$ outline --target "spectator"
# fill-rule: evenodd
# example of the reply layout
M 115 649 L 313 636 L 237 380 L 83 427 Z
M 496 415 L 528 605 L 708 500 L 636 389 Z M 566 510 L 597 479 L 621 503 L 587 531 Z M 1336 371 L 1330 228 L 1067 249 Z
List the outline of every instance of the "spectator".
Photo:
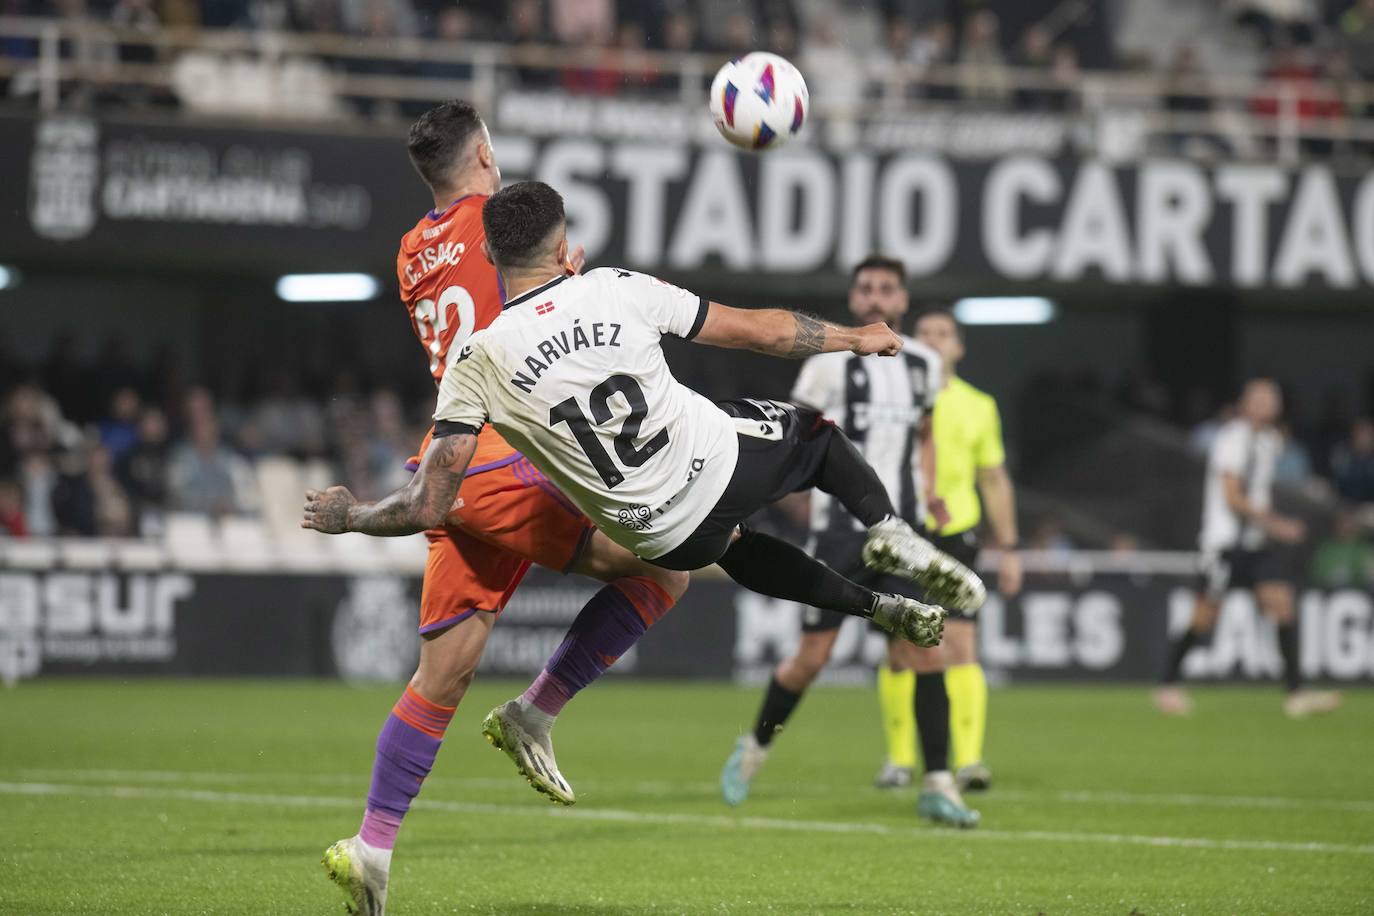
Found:
M 178 510 L 218 515 L 244 512 L 251 504 L 251 469 L 247 462 L 222 443 L 218 421 L 213 418 L 201 415 L 190 422 L 187 440 L 173 448 L 168 469 L 168 491 L 170 507 Z
M 610 44 L 616 29 L 614 5 L 610 0 L 550 0 L 550 22 L 555 40 L 570 47 L 602 47 Z
M 991 9 L 981 9 L 968 20 L 959 56 L 961 97 L 970 101 L 1002 104 L 1008 99 L 1010 92 L 1010 79 L 1000 44 L 998 17 Z
M 1311 44 L 1318 16 L 1313 0 L 1235 0 L 1236 20 L 1242 25 L 1254 28 L 1267 48 L 1272 48 L 1285 44 Z
M 318 405 L 304 395 L 294 374 L 283 370 L 274 370 L 267 374 L 269 392 L 251 413 L 249 419 L 261 435 L 261 449 L 274 454 L 288 454 L 302 458 L 320 456 L 324 450 L 325 434 L 324 425 Z
M 1056 110 L 1055 93 L 1037 83 L 1041 80 L 1048 80 L 1054 63 L 1054 51 L 1050 31 L 1038 24 L 1033 24 L 1024 31 L 1012 61 L 1016 67 L 1037 72 L 1026 75 L 1038 82 L 1017 90 L 1015 94 L 1015 104 L 1018 109 L 1030 111 Z
M 1294 106 L 1292 111 L 1302 126 L 1320 125 L 1328 127 L 1342 123 L 1343 104 L 1327 85 L 1318 81 L 1319 72 L 1306 58 L 1302 50 L 1289 46 L 1282 46 L 1271 55 L 1270 64 L 1264 75 L 1271 85 L 1251 101 L 1251 110 L 1258 116 L 1275 119 L 1289 115 L 1289 105 Z M 1328 138 L 1309 139 L 1302 145 L 1308 153 L 1325 154 L 1330 152 L 1333 144 Z
M 113 457 L 109 449 L 99 444 L 90 449 L 87 482 L 92 502 L 94 534 L 103 537 L 129 537 L 136 533 L 132 503 L 116 475 Z
M 161 21 L 150 0 L 118 0 L 110 12 L 110 23 L 118 28 L 136 31 L 142 36 L 153 36 L 161 27 Z M 156 48 L 149 44 L 120 43 L 119 48 L 120 61 L 135 63 L 153 63 L 156 58 Z
M 834 18 L 827 14 L 817 18 L 812 25 L 812 32 L 803 50 L 801 65 L 803 72 L 826 74 L 826 78 L 809 84 L 813 110 L 847 111 L 856 108 L 862 99 L 865 87 L 858 60 L 851 51 L 836 39 Z
M 0 479 L 0 534 L 15 538 L 24 538 L 29 534 L 25 518 L 23 492 L 16 481 L 8 479 Z
M 1036 526 L 1029 542 L 1029 549 L 1062 555 L 1070 553 L 1074 548 L 1073 542 L 1065 532 L 1059 518 L 1053 515 L 1047 515 L 1042 518 Z
M 137 427 L 140 405 L 139 394 L 133 388 L 126 387 L 116 390 L 110 401 L 109 415 L 98 423 L 99 442 L 104 448 L 108 449 L 115 460 L 119 460 L 137 444 L 138 434 Z
M 1353 503 L 1374 503 L 1374 420 L 1366 417 L 1354 421 L 1348 439 L 1334 450 L 1332 457 L 1332 466 L 1336 489 L 1341 498 Z
M 1367 80 L 1374 80 L 1374 0 L 1356 0 L 1341 17 L 1339 23 L 1342 41 L 1356 70 Z
M 1366 587 L 1374 583 L 1374 547 L 1362 532 L 1357 517 L 1353 512 L 1343 511 L 1338 514 L 1331 537 L 1320 543 L 1311 560 L 1310 576 L 1314 584 L 1324 588 Z
M 1287 423 L 1280 423 L 1278 429 L 1283 440 L 1283 447 L 1276 462 L 1274 476 L 1276 481 L 1282 483 L 1300 484 L 1310 479 L 1313 475 L 1312 462 L 1305 446 L 1293 436 L 1292 427 Z
M 146 408 L 139 419 L 137 444 L 116 464 L 117 477 L 132 501 L 133 510 L 140 532 L 151 529 L 157 513 L 166 508 L 169 458 L 167 420 L 159 408 Z

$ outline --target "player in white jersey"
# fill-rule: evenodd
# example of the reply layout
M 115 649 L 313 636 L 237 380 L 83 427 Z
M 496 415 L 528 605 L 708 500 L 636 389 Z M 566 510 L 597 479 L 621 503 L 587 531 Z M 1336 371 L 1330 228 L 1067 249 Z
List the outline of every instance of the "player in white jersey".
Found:
M 803 366 L 792 391 L 793 402 L 815 408 L 839 426 L 871 465 L 890 494 L 901 518 L 919 528 L 933 499 L 935 457 L 930 414 L 944 379 L 940 354 L 915 339 L 903 336 L 901 352 L 893 359 L 835 353 L 812 356 Z M 751 732 L 740 737 L 721 774 L 721 792 L 729 805 L 742 804 L 773 743 L 806 692 L 829 660 L 845 616 L 810 606 L 803 611 L 801 640 L 795 653 L 776 666 Z M 941 647 L 922 648 L 890 639 L 886 668 L 895 672 L 916 672 L 915 717 L 926 771 L 917 812 L 936 821 L 968 828 L 977 824 L 979 814 L 965 807 L 949 768 L 950 722 Z M 862 558 L 864 529 L 827 494 L 817 491 L 811 497 L 811 547 L 816 556 L 839 572 L 874 588 L 918 596 L 910 584 L 867 570 Z M 860 322 L 881 321 L 896 330 L 910 307 L 902 262 L 874 254 L 853 268 L 848 299 L 849 312 Z M 885 765 L 876 782 L 881 788 L 909 785 L 911 770 Z
M 1296 544 L 1306 536 L 1303 522 L 1272 511 L 1274 470 L 1283 444 L 1276 426 L 1282 407 L 1280 388 L 1272 379 L 1258 378 L 1248 382 L 1238 404 L 1238 416 L 1222 426 L 1212 444 L 1208 460 L 1200 538 L 1202 570 L 1190 627 L 1172 642 L 1164 675 L 1154 695 L 1155 704 L 1165 714 L 1188 715 L 1193 705 L 1178 685 L 1182 663 L 1188 651 L 1214 629 L 1223 597 L 1230 588 L 1252 589 L 1261 611 L 1275 621 L 1287 692 L 1284 709 L 1295 718 L 1333 709 L 1341 702 L 1338 693 L 1301 689 L 1294 587 L 1285 574 L 1282 555 L 1273 544 Z
M 772 401 L 738 401 L 715 405 L 673 380 L 660 348 L 662 334 L 796 358 L 822 352 L 897 353 L 902 341 L 882 323 L 859 329 L 843 328 L 784 310 L 739 310 L 712 303 L 645 275 L 612 268 L 569 276 L 562 198 L 540 182 L 523 182 L 494 194 L 484 206 L 485 244 L 510 296 L 501 317 L 472 337 L 444 376 L 440 389 L 434 441 L 410 485 L 376 503 L 358 504 L 344 487 L 308 492 L 303 525 L 323 531 L 399 535 L 426 529 L 449 511 L 481 426 L 490 422 L 602 528 L 609 538 L 656 565 L 688 571 L 716 562 L 741 585 L 762 593 L 871 619 L 886 630 L 927 647 L 939 643 L 945 610 L 855 584 L 788 543 L 744 528 L 740 523 L 759 508 L 789 493 L 816 486 L 836 496 L 869 530 L 863 549 L 868 565 L 921 581 L 930 599 L 948 607 L 977 608 L 985 597 L 982 584 L 971 571 L 935 549 L 902 521 L 877 476 L 841 432 L 815 412 Z M 537 761 L 523 760 L 519 722 L 499 738 L 522 768 L 538 770 Z

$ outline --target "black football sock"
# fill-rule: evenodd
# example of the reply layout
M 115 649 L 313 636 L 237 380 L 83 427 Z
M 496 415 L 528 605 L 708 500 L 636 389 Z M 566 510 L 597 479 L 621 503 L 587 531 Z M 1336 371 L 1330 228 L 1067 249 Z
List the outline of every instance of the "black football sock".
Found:
M 950 717 L 949 700 L 943 672 L 917 673 L 914 705 L 918 734 L 926 773 L 949 770 L 948 756 L 950 740 Z
M 1298 631 L 1295 623 L 1280 624 L 1277 628 L 1278 645 L 1284 664 L 1284 681 L 1286 689 L 1290 692 L 1300 689 L 1302 681 L 1298 648 Z
M 872 616 L 875 593 L 843 577 L 799 548 L 783 540 L 741 526 L 742 533 L 717 562 L 735 582 L 752 591 L 773 597 L 867 618 Z
M 1165 669 L 1160 683 L 1164 685 L 1175 685 L 1180 678 L 1181 666 L 1184 658 L 1189 650 L 1201 642 L 1200 634 L 1190 628 L 1171 643 Z
M 768 746 L 787 721 L 802 697 L 802 693 L 793 693 L 782 686 L 774 675 L 770 680 L 754 729 L 754 735 L 760 746 Z
M 835 497 L 851 515 L 860 520 L 866 527 L 870 527 L 890 515 L 896 515 L 896 511 L 886 490 L 873 468 L 840 429 L 816 414 L 813 436 L 828 438 L 824 459 L 810 482 L 812 486 Z

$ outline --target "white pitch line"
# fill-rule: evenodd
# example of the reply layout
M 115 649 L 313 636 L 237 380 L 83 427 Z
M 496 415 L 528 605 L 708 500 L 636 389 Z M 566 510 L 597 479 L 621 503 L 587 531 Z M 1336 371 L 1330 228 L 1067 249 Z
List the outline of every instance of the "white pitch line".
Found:
M 550 817 L 571 820 L 756 830 L 848 834 L 865 834 L 948 841 L 971 839 L 1247 851 L 1313 852 L 1339 854 L 1374 855 L 1374 844 L 1361 845 L 1339 843 L 1228 839 L 1072 832 L 985 830 L 956 832 L 878 824 L 660 812 L 641 812 L 611 809 L 557 808 L 418 799 L 413 806 L 427 810 L 512 817 Z M 295 807 L 357 808 L 357 798 L 269 793 L 245 793 L 164 787 L 70 785 L 30 782 L 0 782 L 0 795 L 171 800 L 211 803 Z
M 1273 810 L 1321 809 L 1353 813 L 1374 813 L 1374 800 L 1227 795 L 1192 793 L 1144 793 L 1088 790 L 1034 791 L 998 789 L 986 798 L 990 801 L 1124 805 L 1155 805 L 1175 807 L 1206 807 Z M 194 771 L 58 768 L 26 768 L 13 771 L 26 780 L 73 779 L 88 781 L 156 783 L 237 784 L 271 781 L 298 782 L 327 785 L 364 785 L 368 774 L 262 772 L 240 771 Z M 583 790 L 654 795 L 689 792 L 712 796 L 720 791 L 717 782 L 585 780 L 577 781 Z M 515 778 L 475 777 L 452 777 L 439 774 L 428 778 L 430 784 L 475 789 L 501 789 L 524 790 L 524 784 Z M 851 791 L 856 787 L 807 782 L 776 786 L 774 792 L 810 796 L 826 795 L 838 791 Z

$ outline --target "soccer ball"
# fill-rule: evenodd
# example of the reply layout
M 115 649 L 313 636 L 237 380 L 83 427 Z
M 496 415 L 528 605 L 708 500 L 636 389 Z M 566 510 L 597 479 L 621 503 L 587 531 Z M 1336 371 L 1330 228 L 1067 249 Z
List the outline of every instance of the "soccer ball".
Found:
M 809 96 L 805 82 L 799 70 L 781 56 L 765 52 L 753 52 L 724 64 L 715 76 L 710 93 L 710 108 L 716 127 L 727 141 L 740 148 L 754 150 L 773 149 L 784 145 L 801 130 L 807 116 Z

